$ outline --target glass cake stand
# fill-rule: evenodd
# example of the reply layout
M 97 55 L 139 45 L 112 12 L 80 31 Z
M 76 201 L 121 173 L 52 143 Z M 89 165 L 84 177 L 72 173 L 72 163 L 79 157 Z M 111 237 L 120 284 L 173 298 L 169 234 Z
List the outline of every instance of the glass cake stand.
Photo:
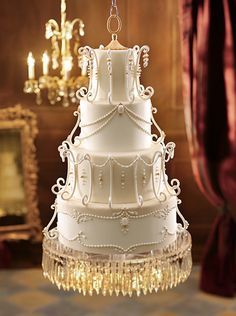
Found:
M 133 292 L 138 295 L 150 293 L 154 291 L 163 290 L 174 287 L 187 279 L 191 271 L 192 266 L 191 247 L 191 236 L 187 230 L 178 231 L 176 241 L 164 249 L 154 250 L 148 253 L 136 254 L 100 255 L 81 252 L 64 246 L 58 241 L 58 237 L 54 230 L 55 238 L 50 238 L 46 235 L 43 242 L 43 257 L 42 264 L 45 278 L 46 277 L 60 289 L 78 291 L 84 295 L 102 294 L 107 295 L 120 294 L 132 296 Z

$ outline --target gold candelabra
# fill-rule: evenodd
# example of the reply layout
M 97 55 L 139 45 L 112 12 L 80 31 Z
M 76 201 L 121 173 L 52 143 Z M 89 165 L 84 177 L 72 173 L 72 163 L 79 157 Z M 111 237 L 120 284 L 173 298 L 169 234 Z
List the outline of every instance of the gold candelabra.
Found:
M 58 24 L 54 19 L 50 19 L 46 24 L 46 30 L 45 35 L 46 39 L 51 39 L 52 48 L 51 57 L 48 55 L 47 51 L 44 52 L 42 58 L 42 65 L 43 75 L 36 79 L 35 74 L 35 59 L 31 51 L 28 55 L 27 61 L 28 67 L 28 79 L 25 83 L 24 88 L 24 93 L 32 93 L 36 94 L 36 104 L 42 104 L 42 91 L 47 89 L 47 94 L 49 101 L 52 105 L 61 101 L 63 106 L 68 106 L 72 103 L 77 103 L 76 92 L 82 86 L 86 86 L 87 82 L 87 73 L 88 61 L 79 55 L 78 50 L 80 43 L 80 36 L 84 36 L 84 24 L 81 19 L 77 18 L 72 21 L 68 21 L 66 18 L 66 0 L 61 0 L 61 30 Z M 50 68 L 54 71 L 60 69 L 60 76 L 49 75 Z M 80 75 L 74 75 L 75 71 L 75 59 L 79 70 Z

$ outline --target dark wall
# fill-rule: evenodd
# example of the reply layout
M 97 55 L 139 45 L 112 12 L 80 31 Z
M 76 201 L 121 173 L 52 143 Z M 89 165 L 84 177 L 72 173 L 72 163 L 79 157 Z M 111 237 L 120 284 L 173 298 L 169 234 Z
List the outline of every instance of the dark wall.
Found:
M 194 241 L 194 257 L 199 259 L 211 222 L 216 213 L 196 187 L 193 179 L 184 125 L 183 106 L 181 92 L 181 69 L 178 15 L 178 1 L 168 0 L 150 0 L 146 1 L 128 0 L 118 0 L 119 8 L 123 23 L 123 29 L 119 37 L 123 45 L 130 46 L 147 44 L 151 46 L 151 62 L 149 68 L 143 72 L 143 81 L 145 85 L 152 85 L 156 92 L 152 100 L 154 105 L 158 107 L 157 121 L 165 131 L 169 140 L 175 141 L 177 145 L 175 160 L 171 162 L 168 168 L 171 177 L 178 177 L 182 184 L 182 192 L 181 197 L 183 201 L 182 211 L 189 221 Z M 61 163 L 58 153 L 57 148 L 69 133 L 72 128 L 74 121 L 73 113 L 74 107 L 65 109 L 60 106 L 51 106 L 46 103 L 40 107 L 36 105 L 33 96 L 25 96 L 22 91 L 27 74 L 26 60 L 28 52 L 32 51 L 39 61 L 45 49 L 50 49 L 50 43 L 44 39 L 45 24 L 49 18 L 54 18 L 59 21 L 60 15 L 60 0 L 0 0 L 0 105 L 2 107 L 19 103 L 30 108 L 37 113 L 38 118 L 39 134 L 37 140 L 37 154 L 40 171 L 38 192 L 39 198 L 39 204 L 43 225 L 47 223 L 51 215 L 50 205 L 53 203 L 54 197 L 50 190 L 58 177 L 65 175 L 65 166 Z M 84 20 L 86 27 L 86 35 L 82 40 L 82 45 L 89 45 L 96 48 L 101 43 L 106 44 L 110 41 L 106 26 L 106 20 L 109 13 L 110 0 L 68 0 L 68 18 L 80 17 Z M 41 63 L 38 62 L 37 74 L 41 73 Z

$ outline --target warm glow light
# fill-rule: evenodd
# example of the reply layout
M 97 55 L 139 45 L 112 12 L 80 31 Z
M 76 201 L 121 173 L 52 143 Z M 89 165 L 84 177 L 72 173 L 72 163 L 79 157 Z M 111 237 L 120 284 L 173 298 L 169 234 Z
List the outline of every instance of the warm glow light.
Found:
M 119 294 L 132 296 L 134 294 L 141 295 L 168 289 L 175 287 L 186 280 L 190 274 L 192 265 L 191 252 L 191 235 L 186 231 L 181 231 L 177 237 L 177 240 L 166 248 L 164 253 L 158 251 L 158 250 L 131 258 L 126 258 L 125 255 L 116 255 L 113 259 L 111 255 L 103 256 L 88 254 L 84 258 L 84 253 L 64 247 L 57 239 L 49 239 L 46 235 L 43 242 L 43 262 L 42 262 L 44 274 L 52 283 L 65 290 L 77 290 L 84 295 L 102 294 L 105 295 Z
M 35 60 L 33 56 L 32 52 L 29 52 L 27 60 L 28 65 L 34 65 L 35 64 Z
M 29 52 L 27 60 L 28 68 L 28 75 L 29 79 L 34 79 L 35 77 L 35 60 L 32 53 L 33 52 Z
M 49 69 L 49 65 L 50 59 L 46 50 L 43 54 L 42 60 L 43 64 L 43 75 L 48 75 Z
M 72 65 L 72 59 L 71 57 L 68 57 L 64 58 L 63 62 L 63 66 L 64 76 L 66 80 L 69 80 L 70 75 L 70 71 L 72 70 L 73 63 Z
M 24 93 L 34 93 L 36 96 L 36 104 L 42 104 L 42 97 L 45 93 L 41 94 L 42 90 L 47 91 L 47 97 L 50 103 L 54 105 L 58 102 L 62 101 L 62 105 L 66 107 L 70 105 L 70 103 L 78 103 L 78 100 L 75 95 L 78 89 L 83 86 L 86 86 L 88 79 L 86 75 L 80 76 L 81 70 L 79 67 L 80 54 L 78 52 L 80 45 L 80 36 L 84 35 L 84 22 L 79 18 L 72 20 L 67 20 L 67 10 L 66 0 L 61 0 L 61 18 L 59 23 L 54 19 L 51 18 L 46 24 L 45 36 L 51 43 L 51 47 L 50 52 L 44 51 L 39 61 L 42 70 L 38 75 L 38 67 L 36 72 L 36 65 L 32 53 L 29 53 L 28 60 L 28 77 L 24 85 Z M 70 72 L 74 67 L 73 63 L 75 60 L 79 62 L 75 66 L 78 74 Z
M 65 58 L 63 62 L 65 72 L 66 71 L 71 71 L 72 69 L 72 62 L 71 58 Z

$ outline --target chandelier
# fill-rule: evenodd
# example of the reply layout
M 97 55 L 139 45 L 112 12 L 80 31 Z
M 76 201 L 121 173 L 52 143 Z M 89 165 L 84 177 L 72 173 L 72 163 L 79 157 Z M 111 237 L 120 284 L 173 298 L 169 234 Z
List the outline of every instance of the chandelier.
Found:
M 81 55 L 85 56 L 84 60 L 89 60 L 89 85 L 79 89 L 76 95 L 81 101 L 75 114 L 77 121 L 72 131 L 59 148 L 62 161 L 67 161 L 68 171 L 66 179 L 59 178 L 51 190 L 57 197 L 51 208 L 54 212 L 49 224 L 44 228 L 43 253 L 42 264 L 44 276 L 63 290 L 76 290 L 84 295 L 100 294 L 105 295 L 120 295 L 146 294 L 174 287 L 188 278 L 192 268 L 191 247 L 191 236 L 187 230 L 188 224 L 178 208 L 181 201 L 178 197 L 181 185 L 177 179 L 168 180 L 165 164 L 174 157 L 175 144 L 171 142 L 164 144 L 165 134 L 157 124 L 153 115 L 156 111 L 150 100 L 154 92 L 152 87 L 144 87 L 140 82 L 142 67 L 147 68 L 149 59 L 149 46 L 126 48 L 119 43 L 117 35 L 121 29 L 121 21 L 115 0 L 113 0 L 107 24 L 107 28 L 113 39 L 107 47 L 101 46 L 97 50 L 87 46 L 79 48 Z M 151 125 L 156 129 L 156 134 L 152 134 Z M 80 135 L 75 134 L 80 126 Z M 56 227 L 51 228 L 56 220 Z
M 36 94 L 36 104 L 42 104 L 42 94 L 43 90 L 47 90 L 47 95 L 49 102 L 53 105 L 61 101 L 63 106 L 67 107 L 72 103 L 77 103 L 77 99 L 75 95 L 76 91 L 82 86 L 87 86 L 87 61 L 81 57 L 78 51 L 80 44 L 80 36 L 84 36 L 84 24 L 81 19 L 77 18 L 72 21 L 67 20 L 66 15 L 66 0 L 61 0 L 61 29 L 57 22 L 53 19 L 50 19 L 46 24 L 45 38 L 51 40 L 52 51 L 50 57 L 47 51 L 44 52 L 42 58 L 42 75 L 36 80 L 35 71 L 35 59 L 31 51 L 28 55 L 27 61 L 28 67 L 28 79 L 25 83 L 24 88 L 24 93 L 32 93 Z M 76 75 L 76 65 L 79 70 L 80 75 Z M 51 69 L 52 75 L 49 74 Z M 59 75 L 56 74 L 60 71 Z

